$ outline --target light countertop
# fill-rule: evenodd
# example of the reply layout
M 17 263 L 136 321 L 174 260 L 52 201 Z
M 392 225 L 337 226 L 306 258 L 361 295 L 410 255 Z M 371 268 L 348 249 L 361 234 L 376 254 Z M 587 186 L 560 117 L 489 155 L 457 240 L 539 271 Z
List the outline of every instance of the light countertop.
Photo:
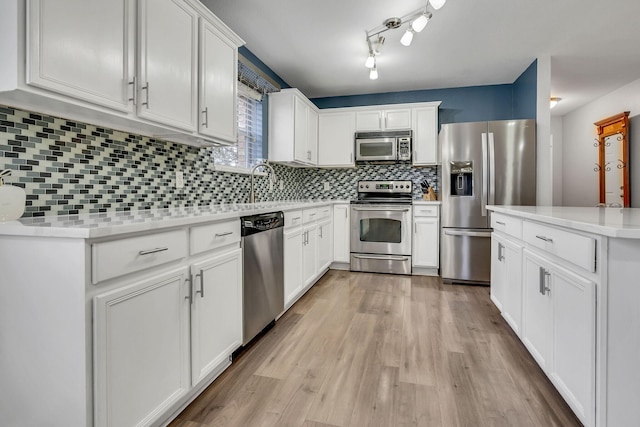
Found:
M 554 225 L 615 238 L 621 238 L 640 239 L 640 208 L 617 208 L 595 207 L 571 207 L 549 206 L 486 206 L 489 210 Z
M 348 204 L 349 200 L 326 200 L 322 201 L 301 200 L 297 201 L 287 201 L 267 202 L 251 204 L 223 204 L 195 207 L 119 212 L 26 218 L 10 222 L 0 223 L 0 236 L 29 236 L 75 238 L 98 238 L 130 233 L 145 231 L 232 219 L 245 216 L 276 211 L 285 211 L 323 206 L 335 204 Z

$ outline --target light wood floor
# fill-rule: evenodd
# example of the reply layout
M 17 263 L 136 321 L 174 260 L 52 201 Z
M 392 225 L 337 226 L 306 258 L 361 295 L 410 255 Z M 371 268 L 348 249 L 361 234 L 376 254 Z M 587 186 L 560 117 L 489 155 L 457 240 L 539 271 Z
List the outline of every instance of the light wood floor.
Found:
M 172 423 L 171 427 L 230 426 L 301 426 L 305 427 L 336 426 L 581 426 L 578 421 L 491 303 L 487 287 L 442 285 L 438 278 L 383 275 L 330 271 L 276 323 L 275 327 L 242 355 Z

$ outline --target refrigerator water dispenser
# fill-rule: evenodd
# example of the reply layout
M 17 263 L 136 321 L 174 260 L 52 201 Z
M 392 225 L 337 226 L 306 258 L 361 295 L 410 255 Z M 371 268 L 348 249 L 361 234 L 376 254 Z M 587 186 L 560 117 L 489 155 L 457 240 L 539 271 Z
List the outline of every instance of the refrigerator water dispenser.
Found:
M 473 196 L 473 161 L 463 161 L 461 162 L 450 162 L 450 182 L 451 196 Z

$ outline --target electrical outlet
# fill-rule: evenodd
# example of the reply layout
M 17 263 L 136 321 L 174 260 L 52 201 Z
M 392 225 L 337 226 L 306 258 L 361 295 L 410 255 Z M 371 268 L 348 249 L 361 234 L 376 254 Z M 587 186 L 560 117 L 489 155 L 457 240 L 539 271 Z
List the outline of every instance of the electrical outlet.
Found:
M 329 183 L 329 182 L 324 181 L 326 182 L 323 182 L 323 187 L 324 191 L 328 191 L 332 188 L 331 187 Z
M 180 189 L 180 188 L 184 188 L 184 175 L 182 171 L 176 171 L 175 178 L 175 188 Z
M 281 178 L 281 180 L 279 180 L 279 190 L 284 190 L 284 182 Z

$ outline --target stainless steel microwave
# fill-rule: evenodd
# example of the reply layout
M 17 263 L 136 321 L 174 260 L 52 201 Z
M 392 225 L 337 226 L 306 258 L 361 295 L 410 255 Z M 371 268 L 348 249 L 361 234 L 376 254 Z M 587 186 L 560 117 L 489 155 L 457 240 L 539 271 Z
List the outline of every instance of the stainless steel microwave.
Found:
M 404 130 L 402 131 L 370 132 L 359 132 L 355 134 L 355 158 L 356 162 L 378 161 L 411 161 L 412 130 Z

